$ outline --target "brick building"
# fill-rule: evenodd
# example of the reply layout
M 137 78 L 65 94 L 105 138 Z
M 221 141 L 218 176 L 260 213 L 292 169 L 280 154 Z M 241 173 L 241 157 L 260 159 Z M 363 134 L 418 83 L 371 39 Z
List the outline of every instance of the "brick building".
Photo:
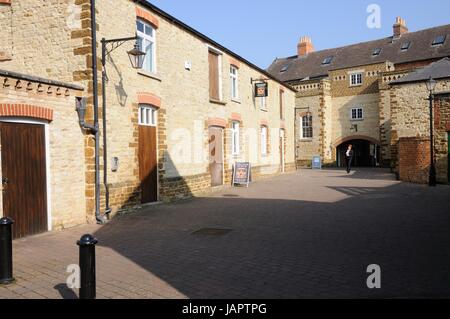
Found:
M 90 0 L 71 0 L 54 3 L 42 0 L 0 1 L 0 112 L 2 176 L 3 188 L 1 215 L 16 218 L 16 238 L 49 230 L 69 227 L 98 219 L 111 209 L 115 212 L 148 203 L 178 199 L 210 191 L 213 187 L 230 183 L 233 162 L 252 162 L 254 179 L 295 169 L 294 130 L 295 90 L 272 75 L 146 1 L 116 0 L 96 1 L 97 33 L 91 29 L 92 15 Z M 107 76 L 105 88 L 106 112 L 100 107 L 96 116 L 95 82 L 93 70 L 94 62 L 98 63 L 99 79 L 103 70 L 99 54 L 93 59 L 92 39 L 96 34 L 99 49 L 102 38 L 113 39 L 138 36 L 139 49 L 146 53 L 143 67 L 137 70 L 131 67 L 127 51 L 133 48 L 134 41 L 120 42 L 120 46 L 109 45 L 105 71 Z M 255 99 L 254 82 L 268 82 L 268 97 Z M 86 104 L 86 129 L 82 129 L 76 106 L 80 109 Z M 100 82 L 98 88 L 100 106 L 104 98 Z M 91 127 L 98 115 L 98 127 Z M 26 197 L 20 191 L 29 186 Z M 96 146 L 94 131 L 98 133 Z
M 297 54 L 291 57 L 276 59 L 268 69 L 271 74 L 297 89 L 296 102 L 296 158 L 300 165 L 310 165 L 313 156 L 321 156 L 326 164 L 344 166 L 344 155 L 349 143 L 355 146 L 355 165 L 360 166 L 382 166 L 395 168 L 397 158 L 392 158 L 391 140 L 396 133 L 392 126 L 390 101 L 397 99 L 393 95 L 396 91 L 391 89 L 390 83 L 416 70 L 446 57 L 450 57 L 450 25 L 442 26 L 410 33 L 403 18 L 397 18 L 392 35 L 383 39 L 337 48 L 324 50 L 315 52 L 310 37 L 302 37 L 297 48 Z

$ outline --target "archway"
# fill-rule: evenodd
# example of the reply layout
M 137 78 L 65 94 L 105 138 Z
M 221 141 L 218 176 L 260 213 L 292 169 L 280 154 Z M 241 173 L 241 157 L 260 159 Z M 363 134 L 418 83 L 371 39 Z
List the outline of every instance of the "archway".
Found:
M 367 137 L 359 136 L 356 136 L 338 141 L 335 145 L 336 149 L 336 158 L 338 167 L 345 167 L 346 165 L 345 155 L 349 145 L 353 145 L 354 155 L 354 167 L 378 167 L 380 162 L 380 147 L 378 142 L 374 139 Z

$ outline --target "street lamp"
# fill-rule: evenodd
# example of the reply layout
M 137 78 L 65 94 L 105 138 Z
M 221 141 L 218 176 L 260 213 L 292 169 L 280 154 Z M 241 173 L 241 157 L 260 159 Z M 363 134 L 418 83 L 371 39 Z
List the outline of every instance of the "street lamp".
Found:
M 102 108 L 103 110 L 102 114 L 103 118 L 103 161 L 104 175 L 103 173 L 104 181 L 105 193 L 106 215 L 110 214 L 111 212 L 109 196 L 109 190 L 107 168 L 108 170 L 107 133 L 106 100 L 106 84 L 107 80 L 106 65 L 106 59 L 109 54 L 127 42 L 132 41 L 136 41 L 133 50 L 127 51 L 132 67 L 135 69 L 141 69 L 143 66 L 146 54 L 140 50 L 138 42 L 139 37 L 135 36 L 126 38 L 110 39 L 108 40 L 103 37 L 101 41 L 102 45 L 102 98 L 103 104 Z M 108 44 L 112 45 L 111 46 L 108 51 Z
M 141 69 L 143 66 L 144 61 L 145 57 L 146 54 L 140 50 L 138 43 L 139 42 L 136 42 L 134 48 L 131 50 L 127 52 L 131 63 L 133 68 L 136 69 Z
M 437 183 L 436 176 L 436 170 L 434 152 L 434 138 L 433 115 L 433 101 L 434 97 L 433 93 L 435 89 L 437 84 L 436 80 L 435 80 L 430 76 L 429 80 L 426 82 L 426 86 L 429 92 L 429 97 L 430 119 L 430 151 L 431 161 L 429 175 L 429 186 L 431 187 L 435 187 Z

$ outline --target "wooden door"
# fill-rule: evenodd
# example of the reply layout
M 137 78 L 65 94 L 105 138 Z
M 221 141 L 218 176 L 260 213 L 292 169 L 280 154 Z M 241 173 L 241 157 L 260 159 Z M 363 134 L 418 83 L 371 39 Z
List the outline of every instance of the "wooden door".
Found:
M 220 86 L 219 77 L 219 56 L 216 52 L 209 51 L 209 80 L 210 98 L 216 100 L 220 100 L 220 93 L 219 84 Z
M 223 153 L 223 129 L 218 127 L 210 127 L 209 132 L 209 139 L 210 161 L 211 183 L 212 186 L 220 186 L 224 184 L 223 177 L 224 164 Z
M 142 195 L 141 199 L 143 204 L 155 202 L 158 200 L 158 186 L 157 163 L 157 128 L 153 126 L 149 126 L 139 125 L 139 170 L 141 186 Z
M 16 222 L 13 226 L 13 238 L 20 238 L 45 232 L 48 230 L 47 203 L 47 192 L 45 127 L 42 125 L 37 125 L 0 122 L 2 173 L 3 215 L 11 218 Z

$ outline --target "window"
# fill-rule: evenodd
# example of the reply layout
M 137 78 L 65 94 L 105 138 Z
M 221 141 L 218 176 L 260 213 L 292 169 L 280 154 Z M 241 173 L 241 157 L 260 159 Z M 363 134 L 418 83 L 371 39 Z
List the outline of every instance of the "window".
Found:
M 362 73 L 352 73 L 350 77 L 350 85 L 353 86 L 357 86 L 362 85 L 362 81 L 363 75 Z
M 381 54 L 382 50 L 382 48 L 376 48 L 375 50 L 374 48 L 372 55 L 375 56 L 379 56 Z
M 155 60 L 156 55 L 155 50 L 156 52 L 155 37 L 155 29 L 149 24 L 141 20 L 137 20 L 137 29 L 138 43 L 140 50 L 146 53 L 143 66 L 143 70 L 153 73 L 156 73 L 156 58 Z
M 266 126 L 262 126 L 261 129 L 261 154 L 262 156 L 266 156 L 268 152 L 267 153 L 268 146 L 267 148 L 268 142 L 268 130 Z
M 240 123 L 236 121 L 232 122 L 231 134 L 232 140 L 232 155 L 234 155 L 235 156 L 240 154 Z
M 230 70 L 231 88 L 231 95 L 232 99 L 237 100 L 239 99 L 238 79 L 238 70 L 234 65 L 230 66 Z
M 441 36 L 437 36 L 434 40 L 432 44 L 434 46 L 445 44 L 444 43 L 446 39 L 446 36 L 444 35 L 439 35 Z
M 284 92 L 281 88 L 280 91 L 280 98 L 279 96 L 280 102 L 279 100 L 280 104 L 280 119 L 283 120 L 284 118 Z
M 284 65 L 280 71 L 280 73 L 282 73 L 286 72 L 289 68 L 290 65 Z
M 140 105 L 139 108 L 138 124 L 140 125 L 147 126 L 156 126 L 157 124 L 157 110 L 154 108 L 150 106 L 144 105 Z
M 327 57 L 322 61 L 322 65 L 327 65 L 331 64 L 331 63 L 333 59 L 333 57 Z
M 401 47 L 401 51 L 406 51 L 410 48 L 411 42 L 409 41 L 405 42 L 404 42 Z
M 209 50 L 209 76 L 210 94 L 210 98 L 213 100 L 219 101 L 221 100 L 220 77 L 220 73 L 219 64 L 221 59 L 220 58 L 220 54 L 215 52 L 211 50 Z
M 260 105 L 260 109 L 264 111 L 267 111 L 267 104 L 266 97 L 260 97 L 259 100 Z
M 306 115 L 301 118 L 301 130 L 300 134 L 301 134 L 300 138 L 303 139 L 309 139 L 313 138 L 312 116 L 313 115 Z
M 351 110 L 351 119 L 354 120 L 362 120 L 364 118 L 363 115 L 363 109 L 361 108 L 354 108 L 352 109 Z

